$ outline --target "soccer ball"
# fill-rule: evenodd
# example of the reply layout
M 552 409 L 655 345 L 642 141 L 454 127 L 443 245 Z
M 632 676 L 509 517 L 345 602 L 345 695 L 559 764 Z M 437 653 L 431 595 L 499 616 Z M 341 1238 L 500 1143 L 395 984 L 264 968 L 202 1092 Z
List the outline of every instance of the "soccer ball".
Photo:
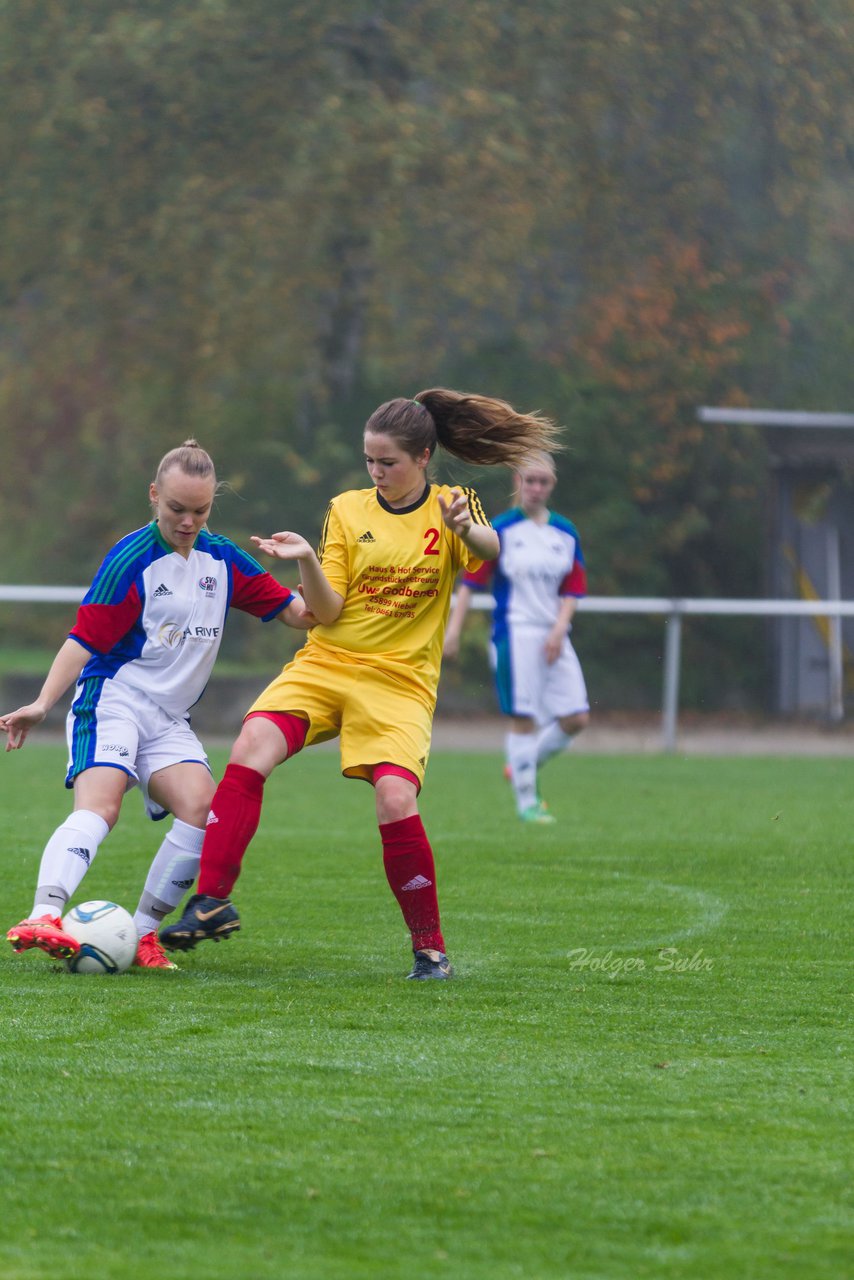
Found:
M 128 969 L 135 958 L 138 940 L 136 929 L 131 915 L 122 907 L 113 902 L 97 900 L 78 904 L 63 918 L 62 928 L 81 944 L 80 951 L 65 963 L 67 967 L 73 973 L 119 973 Z

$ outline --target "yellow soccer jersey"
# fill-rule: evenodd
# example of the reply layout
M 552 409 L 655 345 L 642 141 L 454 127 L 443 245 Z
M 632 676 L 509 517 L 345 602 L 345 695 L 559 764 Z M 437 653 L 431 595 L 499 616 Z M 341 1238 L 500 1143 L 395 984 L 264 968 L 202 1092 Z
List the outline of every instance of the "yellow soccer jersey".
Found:
M 452 486 L 429 484 L 420 500 L 403 510 L 392 510 L 374 488 L 344 492 L 331 501 L 325 519 L 318 554 L 328 583 L 345 598 L 342 613 L 332 626 L 317 625 L 309 632 L 307 644 L 331 653 L 345 651 L 349 657 L 369 656 L 371 664 L 415 686 L 431 704 L 435 700 L 445 631 L 455 577 L 461 568 L 472 570 L 482 562 L 443 523 L 438 493 L 449 502 Z M 473 523 L 490 526 L 474 489 L 465 488 Z

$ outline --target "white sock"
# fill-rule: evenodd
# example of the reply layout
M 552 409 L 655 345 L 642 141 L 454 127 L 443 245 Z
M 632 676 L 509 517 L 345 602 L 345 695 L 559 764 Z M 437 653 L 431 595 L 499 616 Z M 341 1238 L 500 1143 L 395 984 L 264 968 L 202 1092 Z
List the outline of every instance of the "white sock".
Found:
M 164 917 L 177 907 L 196 878 L 200 863 L 205 830 L 193 827 L 176 818 L 153 859 L 134 918 L 138 937 L 157 930 Z
M 559 722 L 555 720 L 546 725 L 536 736 L 537 748 L 537 763 L 539 767 L 552 757 L 566 749 L 573 740 L 574 736 L 565 733 L 561 728 Z
M 67 903 L 76 891 L 94 859 L 100 844 L 108 834 L 110 829 L 106 821 L 93 811 L 77 810 L 72 813 L 50 838 L 42 855 L 33 910 L 33 917 L 48 914 L 61 917 Z
M 520 814 L 537 803 L 537 739 L 535 734 L 526 734 L 512 733 L 507 736 L 507 756 L 511 771 L 511 779 L 516 798 L 517 810 Z

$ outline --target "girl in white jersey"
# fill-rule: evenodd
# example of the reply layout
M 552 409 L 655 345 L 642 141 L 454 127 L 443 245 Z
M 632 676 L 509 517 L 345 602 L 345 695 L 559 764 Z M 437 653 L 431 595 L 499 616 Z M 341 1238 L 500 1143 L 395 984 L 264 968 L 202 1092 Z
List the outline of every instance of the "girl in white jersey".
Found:
M 7 939 L 17 953 L 36 947 L 55 958 L 71 958 L 80 945 L 63 930 L 61 916 L 118 817 L 125 790 L 139 783 L 151 818 L 173 815 L 173 822 L 152 863 L 134 920 L 139 938 L 136 965 L 151 968 L 175 968 L 157 940 L 157 928 L 196 878 L 207 815 L 215 788 L 202 744 L 190 728 L 189 711 L 202 695 L 220 646 L 226 614 L 230 606 L 302 629 L 308 625 L 306 606 L 230 540 L 208 532 L 206 524 L 218 486 L 212 459 L 193 439 L 163 457 L 149 491 L 154 520 L 120 540 L 104 559 L 36 701 L 0 717 L 0 729 L 7 733 L 6 751 L 16 750 L 75 681 L 77 694 L 67 720 L 69 756 L 66 786 L 74 791 L 74 810 L 50 838 L 43 852 L 32 914 L 8 931 Z
M 538 768 L 567 745 L 588 723 L 589 704 L 582 669 L 568 636 L 579 598 L 586 594 L 586 575 L 578 533 L 571 522 L 547 509 L 557 477 L 552 456 L 542 452 L 516 472 L 517 505 L 493 521 L 502 546 L 497 561 L 463 577 L 446 633 L 445 656 L 457 657 L 460 637 L 473 592 L 492 588 L 496 603 L 493 616 L 491 655 L 500 707 L 509 722 L 506 740 L 507 774 L 513 784 L 518 814 L 524 822 L 543 824 L 555 822 L 538 795 Z

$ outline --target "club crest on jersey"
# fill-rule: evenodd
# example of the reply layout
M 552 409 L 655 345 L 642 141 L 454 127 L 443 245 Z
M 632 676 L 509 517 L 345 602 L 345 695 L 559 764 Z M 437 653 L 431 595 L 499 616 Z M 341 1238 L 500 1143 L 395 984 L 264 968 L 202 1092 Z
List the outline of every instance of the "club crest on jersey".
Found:
M 208 575 L 200 578 L 198 584 L 207 597 L 212 597 L 215 595 L 217 588 L 217 579 L 212 576 Z
M 175 622 L 166 622 L 159 627 L 157 634 L 158 642 L 167 648 L 177 648 L 184 642 L 185 634 L 183 626 Z

